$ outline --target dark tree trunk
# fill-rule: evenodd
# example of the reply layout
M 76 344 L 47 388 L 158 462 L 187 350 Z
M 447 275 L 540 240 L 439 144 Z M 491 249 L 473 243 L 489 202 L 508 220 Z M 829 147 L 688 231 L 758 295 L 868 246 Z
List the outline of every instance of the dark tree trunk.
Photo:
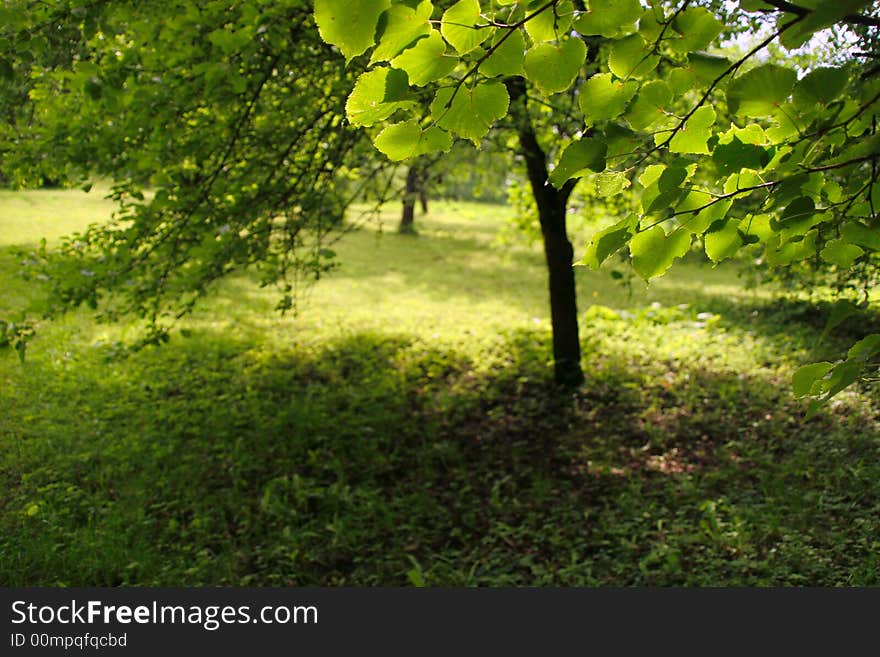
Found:
M 399 226 L 399 232 L 404 233 L 414 233 L 414 214 L 416 198 L 418 191 L 418 183 L 420 175 L 418 165 L 414 164 L 409 167 L 406 177 L 404 195 L 402 203 L 403 207 L 401 219 Z
M 516 117 L 518 134 L 522 154 L 525 160 L 529 179 L 538 210 L 548 274 L 553 344 L 555 382 L 567 386 L 577 386 L 584 382 L 584 375 L 582 370 L 572 246 L 567 236 L 566 225 L 567 201 L 575 184 L 572 180 L 558 190 L 550 184 L 546 161 L 546 155 L 538 142 L 534 129 L 525 111 L 520 111 Z M 508 83 L 512 102 L 523 96 L 522 80 L 513 80 Z
M 420 183 L 419 194 L 419 198 L 423 213 L 423 214 L 427 214 L 429 210 L 428 207 L 427 182 L 427 175 L 423 175 Z

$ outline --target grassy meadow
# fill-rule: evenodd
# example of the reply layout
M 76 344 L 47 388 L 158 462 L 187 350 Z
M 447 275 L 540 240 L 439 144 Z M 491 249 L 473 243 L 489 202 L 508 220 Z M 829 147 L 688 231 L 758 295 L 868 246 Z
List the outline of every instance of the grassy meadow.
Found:
M 0 585 L 880 585 L 880 431 L 871 391 L 848 392 L 808 421 L 789 391 L 790 374 L 802 361 L 834 354 L 835 342 L 817 344 L 828 308 L 743 287 L 735 265 L 715 268 L 691 258 L 648 286 L 635 280 L 629 288 L 605 273 L 577 268 L 586 385 L 568 394 L 553 387 L 545 273 L 539 249 L 496 243 L 509 208 L 438 201 L 427 216 L 417 215 L 418 236 L 396 234 L 397 208 L 347 234 L 335 247 L 340 267 L 308 291 L 296 316 L 274 313 L 277 299 L 245 273 L 229 279 L 159 347 L 129 350 L 140 330 L 137 324 L 97 324 L 85 310 L 40 322 L 23 364 L 10 348 L 0 354 Z M 113 207 L 96 191 L 0 192 L 0 316 L 40 309 L 46 292 L 17 276 L 20 250 L 105 219 Z M 847 340 L 860 328 L 844 324 Z

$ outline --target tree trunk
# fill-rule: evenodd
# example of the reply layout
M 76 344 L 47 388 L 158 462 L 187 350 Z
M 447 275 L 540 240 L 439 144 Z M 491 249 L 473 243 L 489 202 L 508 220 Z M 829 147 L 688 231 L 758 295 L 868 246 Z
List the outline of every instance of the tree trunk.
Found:
M 566 225 L 566 213 L 568 200 L 575 183 L 569 180 L 559 191 L 550 184 L 545 155 L 539 144 L 533 127 L 525 111 L 521 111 L 516 118 L 520 147 L 526 163 L 528 176 L 538 210 L 548 274 L 553 344 L 555 382 L 561 385 L 574 387 L 583 383 L 584 379 L 581 362 L 575 280 L 573 264 L 573 248 L 567 236 Z M 508 82 L 512 102 L 523 96 L 521 79 Z
M 406 175 L 402 214 L 399 226 L 399 233 L 414 233 L 414 214 L 416 198 L 418 190 L 419 170 L 418 165 L 414 164 L 410 166 Z
M 427 214 L 429 210 L 428 207 L 427 183 L 426 179 L 428 175 L 423 175 L 421 181 L 419 191 L 419 198 L 422 208 L 423 214 Z
M 542 230 L 545 256 L 548 272 L 554 359 L 554 372 L 556 382 L 562 385 L 571 386 L 580 385 L 585 380 L 581 365 L 581 357 L 572 246 L 567 237 L 565 221 L 566 202 L 563 201 L 551 209 L 539 213 Z

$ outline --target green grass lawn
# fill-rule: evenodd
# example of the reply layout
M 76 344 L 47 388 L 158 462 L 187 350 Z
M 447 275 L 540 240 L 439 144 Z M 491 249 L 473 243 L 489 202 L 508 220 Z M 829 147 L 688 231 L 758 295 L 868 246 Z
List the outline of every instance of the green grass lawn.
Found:
M 417 216 L 418 237 L 395 234 L 396 209 L 348 234 L 336 246 L 340 268 L 308 291 L 297 317 L 274 313 L 276 299 L 244 273 L 228 279 L 164 345 L 131 352 L 138 324 L 96 324 L 85 310 L 40 323 L 24 364 L 8 349 L 0 355 L 0 585 L 806 585 L 880 585 L 880 443 L 876 407 L 867 393 L 848 393 L 808 421 L 787 388 L 793 367 L 835 345 L 815 347 L 824 317 L 822 307 L 744 289 L 734 266 L 714 268 L 693 260 L 647 286 L 636 281 L 629 291 L 606 273 L 577 268 L 587 384 L 567 394 L 552 386 L 545 274 L 538 249 L 494 245 L 506 207 L 438 202 L 427 217 Z M 43 290 L 19 279 L 16 251 L 105 219 L 113 208 L 94 191 L 0 192 L 0 316 L 41 309 Z

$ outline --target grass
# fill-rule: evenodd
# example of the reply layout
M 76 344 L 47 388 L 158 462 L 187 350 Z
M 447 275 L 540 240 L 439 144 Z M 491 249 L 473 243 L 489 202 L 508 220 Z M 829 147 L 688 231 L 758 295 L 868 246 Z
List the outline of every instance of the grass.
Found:
M 788 390 L 789 374 L 815 344 L 825 310 L 743 289 L 733 269 L 687 261 L 647 287 L 636 283 L 631 294 L 606 274 L 578 269 L 586 385 L 566 394 L 551 384 L 544 271 L 536 249 L 492 246 L 507 209 L 496 206 L 445 203 L 417 220 L 419 236 L 397 236 L 391 211 L 382 230 L 368 224 L 338 243 L 340 269 L 313 288 L 297 318 L 274 314 L 275 299 L 244 273 L 226 281 L 166 345 L 133 353 L 124 347 L 138 335 L 137 325 L 96 325 L 85 311 L 41 323 L 23 364 L 8 350 L 0 356 L 0 583 L 6 585 L 880 585 L 880 446 L 876 408 L 868 394 L 848 394 L 809 421 Z M 0 192 L 0 280 L 4 281 L 0 315 L 40 306 L 41 291 L 18 280 L 12 247 L 50 240 L 105 216 L 111 208 L 92 192 Z

